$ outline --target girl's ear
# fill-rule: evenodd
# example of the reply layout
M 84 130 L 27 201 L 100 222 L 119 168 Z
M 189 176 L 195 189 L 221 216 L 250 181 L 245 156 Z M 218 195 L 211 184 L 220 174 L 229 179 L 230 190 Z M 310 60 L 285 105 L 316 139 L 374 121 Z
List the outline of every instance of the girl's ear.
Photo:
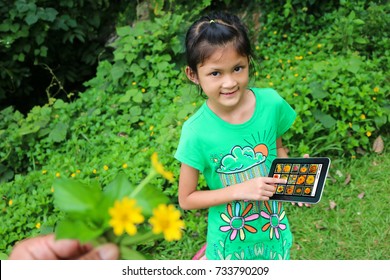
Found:
M 190 80 L 196 84 L 199 84 L 198 77 L 196 73 L 188 66 L 185 69 L 186 76 L 187 76 L 189 80 Z

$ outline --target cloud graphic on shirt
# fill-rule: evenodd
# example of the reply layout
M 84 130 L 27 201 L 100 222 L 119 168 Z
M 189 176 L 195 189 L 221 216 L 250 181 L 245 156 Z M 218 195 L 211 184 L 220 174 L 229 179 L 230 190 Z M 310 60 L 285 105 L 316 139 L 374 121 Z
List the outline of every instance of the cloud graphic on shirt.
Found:
M 260 164 L 264 162 L 267 158 L 260 152 L 256 152 L 249 146 L 245 147 L 235 146 L 231 151 L 231 153 L 227 155 L 222 158 L 220 167 L 217 170 L 218 173 L 235 173 L 239 172 L 244 171 L 252 167 Z

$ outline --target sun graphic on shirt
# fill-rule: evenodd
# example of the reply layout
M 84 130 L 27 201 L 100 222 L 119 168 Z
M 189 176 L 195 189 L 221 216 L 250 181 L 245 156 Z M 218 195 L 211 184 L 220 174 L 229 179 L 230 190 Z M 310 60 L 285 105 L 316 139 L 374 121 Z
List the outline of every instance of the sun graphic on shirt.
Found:
M 276 141 L 273 136 L 275 134 L 273 130 L 269 131 L 262 131 L 264 132 L 258 131 L 257 133 L 253 134 L 252 134 L 250 139 L 245 139 L 245 140 L 253 149 L 256 153 L 260 153 L 264 156 L 266 157 L 267 167 L 271 164 L 273 159 L 277 156 Z
M 259 152 L 263 154 L 266 158 L 268 155 L 268 147 L 264 144 L 258 144 L 260 145 L 256 145 L 254 148 L 254 150 L 257 154 Z

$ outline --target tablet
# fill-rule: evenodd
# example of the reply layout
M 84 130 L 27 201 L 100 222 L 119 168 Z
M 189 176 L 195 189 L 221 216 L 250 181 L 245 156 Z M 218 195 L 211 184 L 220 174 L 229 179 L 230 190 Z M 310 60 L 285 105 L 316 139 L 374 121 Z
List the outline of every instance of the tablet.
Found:
M 326 179 L 330 164 L 330 159 L 325 157 L 311 158 L 276 158 L 272 163 L 270 170 L 269 177 L 280 178 L 288 180 L 286 184 L 277 184 L 276 192 L 270 199 L 272 200 L 309 203 L 313 204 L 319 202 L 321 198 Z

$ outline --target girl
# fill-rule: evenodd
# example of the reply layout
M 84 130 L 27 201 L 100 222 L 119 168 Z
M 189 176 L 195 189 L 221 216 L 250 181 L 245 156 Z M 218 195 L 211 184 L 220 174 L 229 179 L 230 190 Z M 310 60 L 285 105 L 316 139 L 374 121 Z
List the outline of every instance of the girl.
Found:
M 188 65 L 185 70 L 187 76 L 193 83 L 198 84 L 208 99 L 195 114 L 184 123 L 179 145 L 175 156 L 181 163 L 179 186 L 179 204 L 184 209 L 196 209 L 209 208 L 206 258 L 211 259 L 288 259 L 292 238 L 288 221 L 281 203 L 268 200 L 274 194 L 277 183 L 284 184 L 286 180 L 267 177 L 269 167 L 275 157 L 288 157 L 283 147 L 281 137 L 291 126 L 296 116 L 294 110 L 272 89 L 248 88 L 249 76 L 252 56 L 250 43 L 244 26 L 236 16 L 223 13 L 217 13 L 201 18 L 190 27 L 186 36 L 186 53 Z M 198 180 L 201 171 L 204 175 L 210 190 L 197 190 Z

